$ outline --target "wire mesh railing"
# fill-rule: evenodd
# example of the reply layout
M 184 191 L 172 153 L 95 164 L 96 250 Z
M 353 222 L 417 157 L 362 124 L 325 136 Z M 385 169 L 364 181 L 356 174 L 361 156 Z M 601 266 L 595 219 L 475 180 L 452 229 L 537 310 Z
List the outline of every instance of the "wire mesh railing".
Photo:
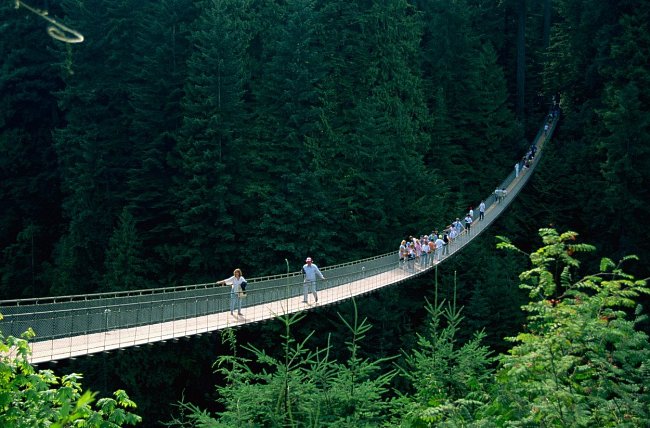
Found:
M 0 301 L 0 312 L 5 317 L 0 322 L 0 331 L 4 335 L 18 336 L 30 327 L 38 334 L 33 342 L 50 342 L 47 360 L 69 357 L 75 353 L 69 350 L 76 346 L 80 349 L 75 355 L 163 340 L 170 337 L 178 337 L 271 318 L 275 314 L 296 312 L 310 308 L 299 304 L 303 291 L 303 276 L 298 272 L 249 279 L 244 305 L 246 317 L 235 320 L 229 319 L 231 295 L 230 287 L 219 286 L 215 283 L 196 284 L 184 286 L 109 293 Z M 547 132 L 540 130 L 534 141 L 539 149 L 530 166 L 516 175 L 514 171 L 496 188 L 506 190 L 506 197 L 492 194 L 485 198 L 486 210 L 484 219 L 473 223 L 470 233 L 462 233 L 449 246 L 447 253 L 401 264 L 397 250 L 386 254 L 323 268 L 326 280 L 319 281 L 319 293 L 326 297 L 321 301 L 328 304 L 337 302 L 384 287 L 402 282 L 427 272 L 454 255 L 484 231 L 508 206 L 529 180 L 539 161 L 544 142 L 553 132 L 557 122 L 556 117 Z M 103 344 L 87 340 L 69 341 L 69 349 L 57 354 L 61 339 L 90 336 L 102 334 Z M 215 319 L 220 314 L 225 317 Z

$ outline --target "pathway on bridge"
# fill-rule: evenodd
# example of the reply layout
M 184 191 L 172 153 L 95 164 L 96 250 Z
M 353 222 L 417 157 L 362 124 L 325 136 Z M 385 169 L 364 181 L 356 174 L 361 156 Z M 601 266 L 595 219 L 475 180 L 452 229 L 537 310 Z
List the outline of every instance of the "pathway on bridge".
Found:
M 248 296 L 241 316 L 231 315 L 228 306 L 229 294 L 224 287 L 218 287 L 213 283 L 170 289 L 144 290 L 132 292 L 82 296 L 67 296 L 43 299 L 0 301 L 0 311 L 6 318 L 0 322 L 0 328 L 5 336 L 11 334 L 17 336 L 28 327 L 33 327 L 37 335 L 36 340 L 30 343 L 32 351 L 30 360 L 33 364 L 64 359 L 186 337 L 262 321 L 285 315 L 336 303 L 402 282 L 430 271 L 457 253 L 490 226 L 508 206 L 526 184 L 538 162 L 545 142 L 551 135 L 557 122 L 557 118 L 547 133 L 541 131 L 536 138 L 538 153 L 529 169 L 514 177 L 514 172 L 499 187 L 506 188 L 508 196 L 500 202 L 492 195 L 485 200 L 487 207 L 484 220 L 474 222 L 470 235 L 464 233 L 451 245 L 449 254 L 437 262 L 422 266 L 418 264 L 411 267 L 401 266 L 398 261 L 397 250 L 389 254 L 321 269 L 328 280 L 319 284 L 319 303 L 306 304 L 302 302 L 302 276 L 298 273 L 250 279 Z
M 400 268 L 336 287 L 319 291 L 319 303 L 302 304 L 302 296 L 299 296 L 244 308 L 242 316 L 232 315 L 228 311 L 197 317 L 135 327 L 118 329 L 85 335 L 34 342 L 31 344 L 32 354 L 30 361 L 35 364 L 43 362 L 63 359 L 157 342 L 177 339 L 189 336 L 212 332 L 226 328 L 267 320 L 286 314 L 299 312 L 321 306 L 335 303 L 382 288 L 389 284 L 399 283 L 413 276 Z

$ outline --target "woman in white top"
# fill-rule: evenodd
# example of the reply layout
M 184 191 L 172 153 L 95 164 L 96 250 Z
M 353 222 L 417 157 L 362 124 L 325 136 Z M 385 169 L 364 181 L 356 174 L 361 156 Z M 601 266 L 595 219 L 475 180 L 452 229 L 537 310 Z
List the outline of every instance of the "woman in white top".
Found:
M 242 274 L 241 270 L 238 268 L 233 271 L 233 276 L 227 279 L 223 280 L 217 282 L 217 284 L 222 284 L 231 285 L 230 305 L 230 309 L 231 315 L 234 315 L 235 304 L 237 304 L 238 310 L 238 315 L 242 315 L 241 309 L 242 295 L 245 293 L 242 287 L 242 283 L 246 283 L 246 281 Z

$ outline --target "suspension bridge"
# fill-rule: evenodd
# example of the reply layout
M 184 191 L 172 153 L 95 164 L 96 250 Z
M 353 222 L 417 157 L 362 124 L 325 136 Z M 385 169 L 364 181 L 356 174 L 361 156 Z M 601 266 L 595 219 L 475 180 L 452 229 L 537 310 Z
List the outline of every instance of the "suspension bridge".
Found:
M 491 225 L 504 211 L 528 182 L 541 156 L 544 145 L 554 131 L 558 117 L 543 123 L 534 141 L 538 151 L 528 168 L 522 169 L 517 175 L 514 170 L 496 189 L 506 189 L 505 196 L 494 193 L 484 199 L 486 206 L 484 220 L 473 222 L 470 233 L 462 233 L 449 246 L 449 252 L 436 261 L 430 255 L 428 263 L 401 264 L 399 260 L 397 248 L 389 253 L 356 261 L 321 268 L 326 279 L 318 282 L 319 303 L 303 304 L 303 275 L 298 272 L 248 279 L 247 295 L 243 302 L 242 315 L 230 315 L 230 288 L 213 283 L 120 292 L 0 301 L 0 312 L 5 317 L 0 322 L 0 332 L 6 337 L 10 335 L 17 337 L 31 327 L 37 335 L 30 343 L 31 353 L 30 362 L 34 364 L 65 359 L 187 337 L 258 322 L 293 313 L 333 304 L 389 286 L 399 284 L 426 273 L 455 255 Z

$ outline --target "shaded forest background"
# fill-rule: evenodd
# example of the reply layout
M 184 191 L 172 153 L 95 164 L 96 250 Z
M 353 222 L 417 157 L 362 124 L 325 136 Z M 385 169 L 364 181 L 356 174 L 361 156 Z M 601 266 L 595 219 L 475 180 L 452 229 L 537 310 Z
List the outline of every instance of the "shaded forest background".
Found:
M 285 258 L 296 271 L 307 254 L 324 266 L 396 250 L 403 235 L 427 233 L 444 225 L 491 192 L 525 151 L 556 94 L 564 116 L 530 186 L 493 230 L 438 274 L 442 297 L 451 296 L 455 280 L 458 302 L 467 308 L 467 336 L 484 327 L 495 350 L 506 349 L 502 339 L 517 329 L 523 319 L 517 275 L 527 266 L 525 260 L 494 252 L 494 234 L 507 235 L 523 248 L 534 246 L 538 228 L 548 225 L 579 231 L 583 239 L 612 257 L 633 253 L 641 257 L 638 275 L 646 277 L 650 246 L 643 228 L 650 214 L 647 182 L 650 171 L 650 32 L 650 4 L 641 1 L 521 0 L 487 1 L 316 1 L 64 0 L 37 4 L 85 35 L 84 43 L 66 46 L 47 37 L 42 19 L 5 1 L 0 10 L 0 299 L 135 289 L 216 281 L 240 266 L 248 277 L 285 272 Z M 66 369 L 83 371 L 94 389 L 105 391 L 124 386 L 150 421 L 164 420 L 182 394 L 198 402 L 213 393 L 210 364 L 222 350 L 219 338 L 211 337 L 71 362 Z M 372 321 L 371 348 L 379 358 L 411 347 L 424 312 L 423 297 L 432 297 L 432 277 L 406 286 L 387 290 L 360 301 L 360 312 Z M 318 310 L 301 324 L 304 331 L 339 332 L 335 312 L 349 312 L 349 304 Z M 273 351 L 280 326 L 270 323 L 240 330 L 241 342 L 252 341 Z

